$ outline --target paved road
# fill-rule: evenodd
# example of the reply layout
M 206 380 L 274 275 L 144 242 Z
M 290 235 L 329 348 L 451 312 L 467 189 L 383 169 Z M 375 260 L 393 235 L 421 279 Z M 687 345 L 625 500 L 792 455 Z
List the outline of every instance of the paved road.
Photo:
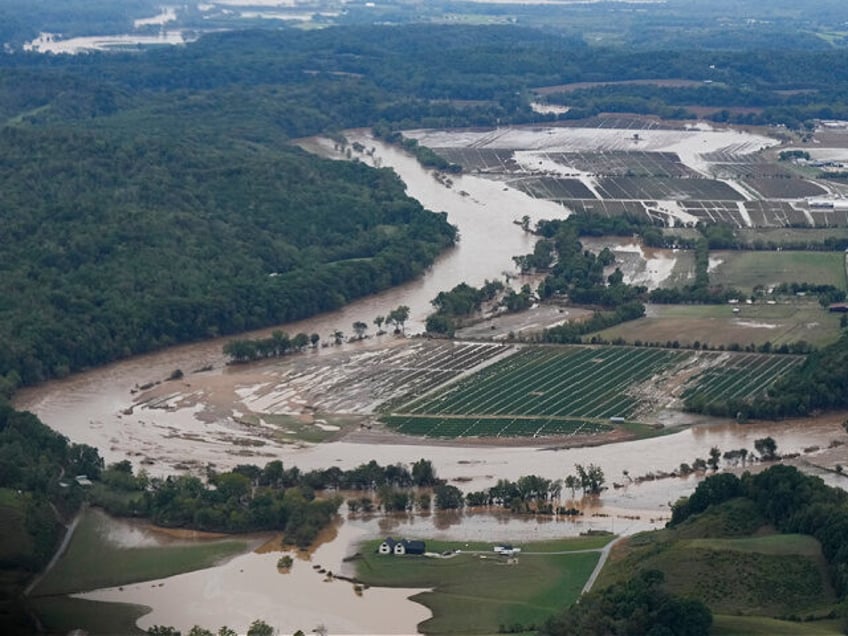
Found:
M 621 541 L 623 537 L 620 537 L 610 542 L 600 550 L 601 554 L 600 558 L 594 570 L 585 584 L 580 594 L 585 594 L 589 592 L 593 586 L 605 563 L 614 545 Z
M 28 596 L 31 592 L 52 568 L 65 551 L 72 537 L 80 519 L 83 511 L 81 510 L 74 518 L 71 523 L 67 528 L 62 542 L 41 574 L 36 577 L 27 587 L 24 591 L 24 596 Z

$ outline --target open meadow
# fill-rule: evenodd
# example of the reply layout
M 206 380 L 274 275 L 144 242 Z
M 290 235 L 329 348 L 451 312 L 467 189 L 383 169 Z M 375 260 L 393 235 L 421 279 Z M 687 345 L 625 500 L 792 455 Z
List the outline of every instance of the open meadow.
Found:
M 763 303 L 737 306 L 738 314 L 731 305 L 649 305 L 645 317 L 598 332 L 598 336 L 606 340 L 621 338 L 628 342 L 634 341 L 667 343 L 677 341 L 682 346 L 691 346 L 696 342 L 714 347 L 737 344 L 743 347 L 753 344 L 758 346 L 768 342 L 776 346 L 802 341 L 821 347 L 839 338 L 839 316 L 822 308 L 814 299 L 797 299 L 772 305 Z
M 433 611 L 434 617 L 419 624 L 419 630 L 425 634 L 474 633 L 489 634 L 519 627 L 530 629 L 552 614 L 576 600 L 598 561 L 601 547 L 610 541 L 611 537 L 568 539 L 540 544 L 521 544 L 522 551 L 514 560 L 491 552 L 493 543 L 477 544 L 428 542 L 427 549 L 438 553 L 462 551 L 445 558 L 420 556 L 400 557 L 376 554 L 377 540 L 362 545 L 362 558 L 357 563 L 357 576 L 369 585 L 435 588 L 412 597 Z
M 843 290 L 846 290 L 846 269 L 845 254 L 840 252 L 778 251 L 712 251 L 709 257 L 717 264 L 711 269 L 710 276 L 711 283 L 734 287 L 749 294 L 757 285 L 768 288 L 784 283 L 807 282 L 821 285 L 828 284 Z

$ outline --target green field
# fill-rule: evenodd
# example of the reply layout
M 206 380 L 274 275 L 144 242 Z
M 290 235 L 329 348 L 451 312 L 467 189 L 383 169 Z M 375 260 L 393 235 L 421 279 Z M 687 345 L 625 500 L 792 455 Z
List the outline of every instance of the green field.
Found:
M 167 546 L 121 547 L 107 538 L 112 520 L 102 513 L 88 509 L 83 515 L 65 553 L 33 591 L 33 596 L 45 596 L 66 594 L 160 578 L 207 567 L 243 552 L 249 547 L 245 540 L 220 540 L 196 542 L 177 542 Z
M 835 636 L 844 634 L 840 620 L 827 620 L 812 622 L 794 622 L 778 620 L 765 617 L 733 616 L 718 614 L 714 614 L 711 632 L 717 636 Z
M 363 557 L 357 564 L 357 576 L 367 584 L 394 587 L 427 587 L 435 589 L 411 597 L 432 610 L 434 617 L 418 625 L 420 631 L 430 634 L 465 633 L 494 633 L 503 627 L 539 625 L 546 617 L 575 602 L 599 558 L 599 552 L 579 552 L 571 554 L 551 554 L 555 552 L 600 548 L 612 537 L 592 537 L 523 545 L 517 564 L 507 564 L 507 560 L 492 553 L 492 543 L 467 545 L 463 543 L 427 542 L 427 549 L 438 552 L 462 548 L 463 553 L 444 559 L 417 556 L 399 557 L 379 555 L 375 552 L 380 541 L 367 542 L 361 549 Z M 465 550 L 481 550 L 486 554 L 469 553 Z
M 806 282 L 821 284 L 829 284 L 841 289 L 846 289 L 845 253 L 841 252 L 777 251 L 716 251 L 710 253 L 710 258 L 723 261 L 710 274 L 710 283 L 734 287 L 749 293 L 758 285 L 773 286 L 781 283 Z
M 661 430 L 638 422 L 661 406 L 659 396 L 670 396 L 672 387 L 682 387 L 677 396 L 709 402 L 730 397 L 745 398 L 762 392 L 804 359 L 800 356 L 722 351 L 686 350 L 677 348 L 614 346 L 525 346 L 516 353 L 476 373 L 432 391 L 381 416 L 382 422 L 403 434 L 442 438 L 473 437 L 525 437 L 597 435 L 621 428 L 638 437 L 660 434 Z M 727 312 L 727 306 L 673 306 L 682 315 L 711 312 Z M 786 311 L 783 306 L 764 306 L 771 310 Z
M 622 338 L 626 341 L 661 342 L 677 341 L 683 346 L 690 346 L 695 342 L 708 343 L 712 346 L 738 344 L 744 347 L 750 344 L 760 345 L 768 341 L 777 346 L 802 340 L 821 347 L 833 342 L 840 336 L 839 316 L 824 309 L 814 299 L 799 299 L 772 305 L 762 303 L 738 306 L 739 312 L 735 314 L 731 305 L 649 305 L 646 317 L 602 331 L 597 334 L 606 340 Z
M 752 527 L 762 523 L 749 501 L 735 500 L 709 510 L 674 529 L 634 535 L 614 550 L 596 585 L 602 587 L 627 578 L 640 569 L 660 569 L 665 575 L 667 589 L 674 594 L 701 599 L 715 613 L 728 615 L 729 628 L 737 615 L 777 618 L 794 614 L 801 617 L 822 617 L 829 613 L 836 599 L 819 542 L 808 535 L 769 534 L 766 526 Z
M 795 243 L 804 241 L 815 242 L 821 242 L 829 238 L 848 238 L 848 228 L 841 227 L 819 228 L 801 228 L 781 227 L 779 228 L 761 228 L 751 229 L 743 228 L 735 230 L 735 235 L 742 240 L 748 242 L 753 242 L 758 240 L 780 244 L 785 243 Z M 697 238 L 698 234 L 696 230 L 693 237 Z
M 578 347 L 526 347 L 517 353 L 466 378 L 397 408 L 395 412 L 383 418 L 388 424 L 410 434 L 449 437 L 476 435 L 502 436 L 568 435 L 609 431 L 609 418 L 630 418 L 640 405 L 640 400 L 628 394 L 627 389 L 649 379 L 686 358 L 687 353 L 660 349 L 617 347 Z
M 611 431 L 612 427 L 596 421 L 589 420 L 516 417 L 509 418 L 448 416 L 438 417 L 403 416 L 387 416 L 382 420 L 393 428 L 404 434 L 432 437 L 467 437 L 474 436 L 507 437 L 518 436 L 537 437 L 541 435 L 569 435 L 594 434 Z
M 143 634 L 147 633 L 136 626 L 136 622 L 140 617 L 149 612 L 149 608 L 131 604 L 98 602 L 63 596 L 43 597 L 32 599 L 30 604 L 48 633 L 66 634 L 83 626 L 88 634 L 121 635 Z
M 706 403 L 736 399 L 743 399 L 761 393 L 779 377 L 804 362 L 801 356 L 750 354 L 729 355 L 724 363 L 709 368 L 691 379 L 682 395 L 685 399 L 697 396 Z
M 34 557 L 33 553 L 34 547 L 32 539 L 26 529 L 26 497 L 12 490 L 2 488 L 0 492 L 0 535 L 3 539 L 0 543 L 0 561 L 5 563 L 14 562 Z

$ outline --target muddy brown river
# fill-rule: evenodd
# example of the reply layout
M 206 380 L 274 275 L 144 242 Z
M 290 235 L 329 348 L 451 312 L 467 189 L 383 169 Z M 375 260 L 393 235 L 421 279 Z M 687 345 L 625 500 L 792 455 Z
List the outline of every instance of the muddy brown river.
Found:
M 707 456 L 711 445 L 724 450 L 753 447 L 754 440 L 769 435 L 777 440 L 779 453 L 801 453 L 800 462 L 810 461 L 830 468 L 848 461 L 846 445 L 827 450 L 832 440 L 846 441 L 842 414 L 808 421 L 741 425 L 705 419 L 667 424 L 676 432 L 651 439 L 586 448 L 509 447 L 431 444 L 424 440 L 398 443 L 360 432 L 340 441 L 316 445 L 271 443 L 262 447 L 262 457 L 247 457 L 209 432 L 223 433 L 235 426 L 231 419 L 200 420 L 194 407 L 165 410 L 141 418 L 132 412 L 134 386 L 165 378 L 177 367 L 187 373 L 212 365 L 208 376 L 230 382 L 250 368 L 226 368 L 220 340 L 182 346 L 120 362 L 19 392 L 15 406 L 35 412 L 43 421 L 72 440 L 97 446 L 107 462 L 151 456 L 157 461 L 145 467 L 153 474 L 168 474 L 187 459 L 201 465 L 212 461 L 220 470 L 248 461 L 262 464 L 274 457 L 305 470 L 336 465 L 347 469 L 375 458 L 379 463 L 412 462 L 424 457 L 432 460 L 439 474 L 467 491 L 491 486 L 500 478 L 513 479 L 531 473 L 558 480 L 573 472 L 575 464 L 598 464 L 610 482 L 621 483 L 587 505 L 588 513 L 609 515 L 595 518 L 594 525 L 623 534 L 663 524 L 670 503 L 695 488 L 695 476 L 630 484 L 623 471 L 632 477 L 675 469 L 681 463 Z M 567 211 L 553 203 L 535 200 L 499 182 L 471 175 L 453 177 L 449 187 L 421 168 L 413 158 L 355 131 L 347 136 L 372 149 L 382 165 L 394 168 L 407 184 L 408 193 L 429 209 L 447 212 L 449 220 L 460 228 L 460 244 L 440 257 L 423 278 L 353 303 L 338 311 L 280 327 L 289 333 L 316 332 L 324 338 L 337 329 L 347 332 L 354 321 L 372 322 L 374 317 L 402 304 L 411 308 L 408 332 L 421 332 L 433 297 L 463 281 L 473 285 L 516 271 L 511 257 L 531 251 L 534 239 L 513 222 L 526 214 L 535 219 L 565 216 Z M 340 583 L 301 582 L 300 575 L 284 577 L 273 568 L 253 579 L 246 574 L 272 556 L 246 555 L 217 568 L 173 578 L 161 589 L 146 584 L 100 593 L 95 597 L 150 605 L 155 611 L 140 624 L 167 623 L 187 628 L 206 615 L 210 628 L 222 624 L 245 628 L 254 617 L 283 621 L 278 627 L 290 625 L 283 617 L 290 613 L 300 629 L 322 621 L 348 633 L 394 633 L 410 631 L 428 614 L 419 605 L 381 598 L 377 610 Z M 448 519 L 347 522 L 336 539 L 315 556 L 328 562 L 339 560 L 357 539 L 394 530 L 417 536 L 520 541 L 575 533 L 575 525 L 560 522 L 485 520 L 466 515 Z M 313 139 L 306 147 L 333 156 L 332 143 Z M 257 590 L 279 585 L 287 592 L 258 594 Z M 313 612 L 307 598 L 322 600 Z M 842 479 L 830 473 L 822 473 L 834 484 Z M 397 612 L 385 613 L 386 606 L 396 606 Z M 328 355 L 323 350 L 308 355 Z

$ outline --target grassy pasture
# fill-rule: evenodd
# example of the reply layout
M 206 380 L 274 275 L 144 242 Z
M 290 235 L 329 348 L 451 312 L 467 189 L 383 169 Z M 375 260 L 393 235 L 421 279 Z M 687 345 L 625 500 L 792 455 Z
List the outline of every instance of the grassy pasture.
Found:
M 524 545 L 517 564 L 509 565 L 504 558 L 496 557 L 491 551 L 493 543 L 476 544 L 428 542 L 428 550 L 439 551 L 454 549 L 486 551 L 485 555 L 465 553 L 446 559 L 411 556 L 400 558 L 375 554 L 379 541 L 368 542 L 362 549 L 363 559 L 357 564 L 357 576 L 368 584 L 395 587 L 428 587 L 434 590 L 416 595 L 413 599 L 431 609 L 434 617 L 418 625 L 420 630 L 429 634 L 461 633 L 465 634 L 494 633 L 502 626 L 539 624 L 548 616 L 576 601 L 582 588 L 598 561 L 599 551 L 568 554 L 550 554 L 554 552 L 600 547 L 609 537 L 595 538 L 588 543 L 586 539 L 564 540 L 536 545 Z M 528 552 L 543 552 L 547 554 L 525 554 Z
M 668 589 L 674 594 L 701 599 L 716 613 L 731 615 L 745 615 L 775 617 L 796 614 L 800 616 L 820 616 L 828 613 L 836 599 L 829 582 L 828 570 L 818 542 L 811 537 L 802 535 L 751 534 L 751 528 L 740 528 L 737 517 L 741 516 L 739 502 L 731 501 L 687 522 L 679 528 L 635 535 L 614 550 L 598 582 L 599 588 L 627 578 L 636 571 L 655 568 L 664 572 Z M 740 529 L 749 534 L 739 534 Z
M 758 345 L 768 342 L 777 345 L 803 340 L 821 347 L 836 340 L 839 334 L 839 316 L 822 308 L 814 299 L 772 305 L 760 304 L 740 306 L 740 314 L 734 314 L 730 305 L 650 305 L 646 317 L 599 332 L 600 337 L 610 340 L 621 337 L 628 341 L 659 342 L 663 343 L 676 340 L 683 346 L 691 346 L 693 342 L 708 343 L 713 346 L 736 344 L 744 346 L 752 343 Z
M 30 604 L 48 633 L 64 634 L 83 627 L 88 634 L 128 635 L 143 634 L 147 633 L 136 626 L 136 622 L 140 617 L 149 612 L 149 608 L 131 604 L 98 602 L 64 596 L 33 598 Z
M 786 282 L 812 282 L 820 284 L 830 284 L 841 289 L 846 289 L 845 255 L 841 252 L 772 251 L 716 251 L 710 253 L 710 257 L 723 261 L 709 274 L 712 283 L 735 287 L 743 291 L 750 292 L 757 285 L 771 286 Z
M 781 244 L 801 241 L 820 242 L 828 238 L 843 238 L 848 237 L 848 228 L 774 228 L 740 229 L 736 230 L 736 236 L 745 241 L 752 242 L 759 240 Z
M 33 591 L 33 596 L 42 596 L 66 594 L 160 578 L 207 567 L 245 551 L 249 544 L 243 540 L 217 540 L 197 542 L 179 542 L 172 545 L 136 547 L 123 547 L 108 539 L 110 518 L 98 512 L 89 510 L 83 514 L 65 553 Z
M 719 614 L 713 614 L 712 634 L 724 636 L 836 636 L 844 633 L 841 628 L 839 620 L 827 620 L 812 622 L 793 622 L 758 616 L 735 616 Z
M 26 529 L 26 499 L 24 495 L 19 495 L 16 491 L 8 489 L 0 489 L 0 535 L 3 539 L 0 543 L 0 559 L 4 562 L 19 561 L 33 556 L 34 545 L 31 537 Z

